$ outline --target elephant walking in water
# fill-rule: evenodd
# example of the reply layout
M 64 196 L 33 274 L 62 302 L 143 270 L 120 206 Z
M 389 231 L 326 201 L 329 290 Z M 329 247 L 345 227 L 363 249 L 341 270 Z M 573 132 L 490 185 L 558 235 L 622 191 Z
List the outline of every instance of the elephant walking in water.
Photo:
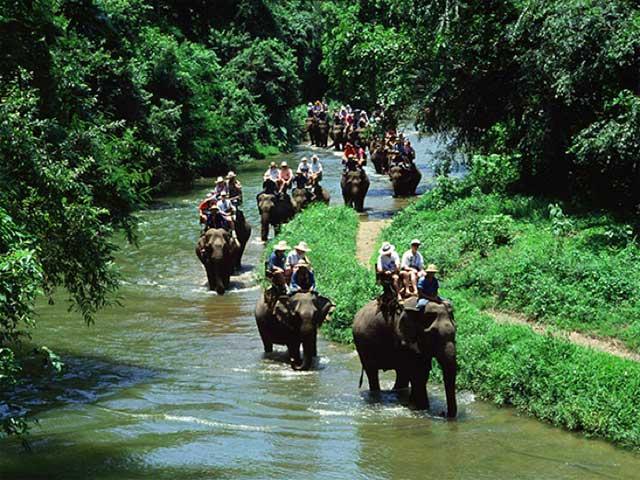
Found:
M 274 227 L 274 231 L 277 233 L 281 225 L 288 222 L 295 214 L 295 210 L 290 196 L 286 194 L 276 194 L 273 186 L 266 186 L 274 182 L 267 181 L 265 184 L 265 190 L 256 196 L 257 204 L 261 219 L 261 238 L 264 243 L 268 240 L 269 229 L 270 225 Z
M 240 244 L 227 230 L 220 228 L 211 228 L 204 233 L 197 242 L 196 249 L 196 254 L 202 263 L 206 271 L 210 290 L 215 290 L 219 295 L 223 295 L 229 287 L 230 279 L 231 275 L 238 263 L 238 258 L 240 254 Z
M 367 376 L 370 390 L 376 392 L 380 390 L 378 370 L 396 370 L 395 390 L 411 386 L 410 399 L 415 408 L 422 409 L 430 408 L 426 388 L 434 356 L 442 368 L 447 402 L 447 417 L 452 418 L 457 416 L 457 407 L 455 387 L 457 369 L 455 337 L 455 325 L 450 305 L 429 302 L 422 312 L 416 306 L 416 297 L 406 300 L 404 306 L 375 300 L 367 304 L 356 314 L 353 324 L 353 337 L 363 369 Z
M 398 163 L 392 164 L 392 165 L 388 172 L 390 181 L 391 180 L 394 193 L 394 196 L 410 196 L 415 195 L 417 187 L 420 181 L 422 176 L 415 163 L 410 162 L 410 164 Z
M 364 211 L 364 201 L 369 188 L 370 183 L 367 174 L 362 170 L 355 170 L 344 172 L 341 179 L 341 189 L 345 206 L 349 206 L 354 208 L 358 212 Z
M 255 315 L 257 325 L 263 344 L 265 352 L 271 352 L 274 344 L 287 345 L 291 366 L 296 370 L 308 370 L 311 366 L 313 358 L 317 356 L 317 331 L 334 307 L 330 300 L 313 292 L 304 292 L 296 293 L 290 296 L 284 295 L 276 299 L 269 298 L 271 291 L 260 296 L 256 304 Z M 303 357 L 300 356 L 300 344 L 303 348 Z

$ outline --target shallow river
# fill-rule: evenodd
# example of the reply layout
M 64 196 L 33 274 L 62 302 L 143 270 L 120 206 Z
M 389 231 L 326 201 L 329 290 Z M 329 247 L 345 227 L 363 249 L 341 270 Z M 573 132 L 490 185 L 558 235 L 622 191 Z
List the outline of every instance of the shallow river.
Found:
M 438 479 L 640 479 L 640 456 L 582 436 L 565 432 L 475 399 L 471 393 L 459 392 L 459 420 L 450 423 L 434 415 L 443 408 L 441 387 L 430 385 L 433 413 L 416 413 L 403 406 L 407 399 L 392 393 L 384 393 L 382 404 L 369 401 L 366 390 L 358 391 L 359 362 L 352 348 L 320 340 L 318 369 L 310 372 L 292 372 L 283 353 L 265 358 L 252 313 L 258 293 L 251 269 L 258 265 L 263 246 L 256 240 L 259 228 L 254 199 L 260 182 L 263 169 L 242 172 L 247 213 L 255 228 L 245 259 L 246 270 L 233 282 L 233 290 L 223 297 L 207 291 L 205 274 L 193 251 L 199 232 L 195 207 L 212 183 L 201 182 L 188 194 L 164 199 L 140 214 L 140 248 L 125 245 L 119 259 L 126 282 L 120 292 L 122 305 L 100 313 L 94 326 L 86 327 L 78 317 L 67 313 L 65 303 L 39 308 L 41 316 L 34 340 L 62 353 L 68 369 L 59 383 L 38 386 L 45 393 L 29 404 L 40 420 L 31 433 L 32 452 L 27 454 L 16 440 L 0 441 L 0 478 L 198 479 L 202 478 L 405 479 L 432 477 Z M 407 204 L 391 198 L 389 181 L 373 176 L 364 217 L 384 217 Z M 339 203 L 339 157 L 319 151 L 326 170 L 324 183 L 333 195 L 332 203 Z M 427 161 L 437 146 L 427 139 L 418 144 L 418 157 L 424 174 L 421 191 L 427 188 L 430 178 Z M 292 163 L 310 151 L 304 148 L 284 157 Z M 383 375 L 383 387 L 391 388 L 392 374 Z

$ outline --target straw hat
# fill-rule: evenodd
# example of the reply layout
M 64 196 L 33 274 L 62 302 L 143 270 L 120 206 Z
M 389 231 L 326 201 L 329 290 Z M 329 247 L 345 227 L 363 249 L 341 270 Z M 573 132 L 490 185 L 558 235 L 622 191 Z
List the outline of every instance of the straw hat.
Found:
M 309 161 L 308 160 L 307 157 L 303 157 L 301 160 L 301 162 L 305 163 Z
M 303 259 L 299 261 L 298 261 L 296 265 L 297 268 L 304 268 L 309 269 L 310 265 L 308 262 Z
M 395 250 L 394 246 L 388 242 L 384 242 L 381 247 L 379 251 L 379 254 L 384 255 L 388 255 L 392 254 Z
M 218 176 L 216 180 L 216 184 L 221 183 L 223 183 L 225 181 L 223 177 L 222 176 Z
M 418 239 L 413 238 L 415 239 L 411 240 L 410 245 L 411 246 L 416 245 L 420 246 L 421 245 L 421 241 Z
M 233 178 L 237 176 L 234 171 L 229 171 L 229 174 L 228 172 L 227 177 L 228 179 Z
M 276 251 L 285 251 L 289 249 L 289 247 L 286 242 L 287 241 L 280 241 L 274 246 L 273 250 Z
M 429 264 L 425 271 L 425 272 L 430 273 L 438 273 L 439 271 L 436 265 L 434 264 Z
M 288 165 L 286 161 L 282 161 L 280 165 L 281 168 L 288 167 Z
M 212 192 L 208 192 L 205 197 L 206 200 L 208 200 L 214 197 L 214 194 Z
M 311 158 L 312 162 L 313 161 L 319 160 L 319 157 L 318 156 L 314 154 Z
M 296 250 L 297 250 L 307 253 L 305 252 L 310 252 L 311 250 L 308 246 L 306 242 L 302 241 L 300 243 L 293 248 Z
M 229 194 L 225 191 L 222 191 L 220 194 L 221 197 L 227 197 L 228 195 Z
M 272 168 L 277 167 L 277 166 L 276 162 L 272 162 L 274 161 L 270 162 L 270 168 Z

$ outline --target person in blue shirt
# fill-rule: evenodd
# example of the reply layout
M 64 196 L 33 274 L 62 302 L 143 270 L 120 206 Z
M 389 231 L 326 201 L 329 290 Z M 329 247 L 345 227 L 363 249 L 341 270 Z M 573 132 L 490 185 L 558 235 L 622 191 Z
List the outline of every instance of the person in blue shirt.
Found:
M 424 309 L 429 302 L 443 303 L 443 299 L 438 295 L 439 285 L 438 279 L 434 275 L 439 272 L 437 268 L 434 264 L 430 264 L 425 271 L 426 275 L 420 278 L 418 285 L 418 291 L 419 299 L 417 303 L 418 310 L 424 311 Z
M 305 260 L 300 260 L 297 264 L 297 268 L 292 275 L 290 287 L 290 294 L 294 294 L 300 292 L 315 292 L 316 287 L 314 274 L 309 265 Z
M 272 283 L 275 289 L 281 291 L 286 291 L 286 281 L 285 277 L 286 261 L 285 252 L 290 248 L 285 241 L 280 241 L 274 248 L 274 250 L 270 256 L 267 266 L 267 276 L 271 278 Z

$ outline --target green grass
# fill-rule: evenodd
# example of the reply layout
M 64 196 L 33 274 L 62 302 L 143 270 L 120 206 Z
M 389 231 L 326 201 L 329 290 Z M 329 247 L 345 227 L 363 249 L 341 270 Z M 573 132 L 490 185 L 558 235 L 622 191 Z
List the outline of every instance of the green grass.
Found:
M 623 225 L 617 225 L 604 215 L 550 218 L 548 205 L 530 198 L 475 194 L 443 204 L 436 193 L 425 196 L 397 215 L 383 235 L 401 250 L 411 238 L 418 237 L 424 242 L 422 250 L 426 261 L 436 263 L 442 270 L 448 286 L 457 290 L 469 290 L 487 306 L 517 311 L 546 324 L 565 329 L 618 338 L 636 351 L 640 350 L 640 250 Z
M 640 364 L 571 344 L 561 338 L 538 335 L 526 326 L 498 324 L 479 309 L 474 291 L 461 287 L 464 272 L 478 262 L 489 265 L 501 249 L 514 250 L 523 237 L 538 234 L 546 238 L 544 230 L 547 221 L 540 206 L 529 200 L 517 199 L 505 207 L 494 198 L 459 203 L 455 206 L 430 210 L 428 196 L 399 214 L 384 236 L 401 245 L 417 233 L 425 242 L 426 258 L 443 266 L 443 294 L 453 299 L 456 309 L 459 372 L 458 386 L 498 405 L 512 405 L 521 411 L 558 426 L 596 436 L 633 449 L 640 448 Z M 344 342 L 351 342 L 351 324 L 355 312 L 378 293 L 373 274 L 358 263 L 355 257 L 358 219 L 350 209 L 316 206 L 306 210 L 285 227 L 275 241 L 285 239 L 291 244 L 305 239 L 314 251 L 310 254 L 318 279 L 319 290 L 336 302 L 337 308 L 331 323 L 325 324 L 324 333 L 330 338 Z M 481 254 L 472 248 L 473 240 L 488 238 L 483 234 L 462 234 L 478 215 L 511 215 L 513 223 L 507 220 L 490 221 L 481 228 L 497 233 L 492 239 L 509 244 L 491 246 Z M 558 242 L 579 242 L 580 234 Z M 616 247 L 610 253 L 618 256 L 623 249 Z M 525 229 L 525 216 L 531 221 L 530 230 Z M 558 250 L 564 253 L 565 245 Z

